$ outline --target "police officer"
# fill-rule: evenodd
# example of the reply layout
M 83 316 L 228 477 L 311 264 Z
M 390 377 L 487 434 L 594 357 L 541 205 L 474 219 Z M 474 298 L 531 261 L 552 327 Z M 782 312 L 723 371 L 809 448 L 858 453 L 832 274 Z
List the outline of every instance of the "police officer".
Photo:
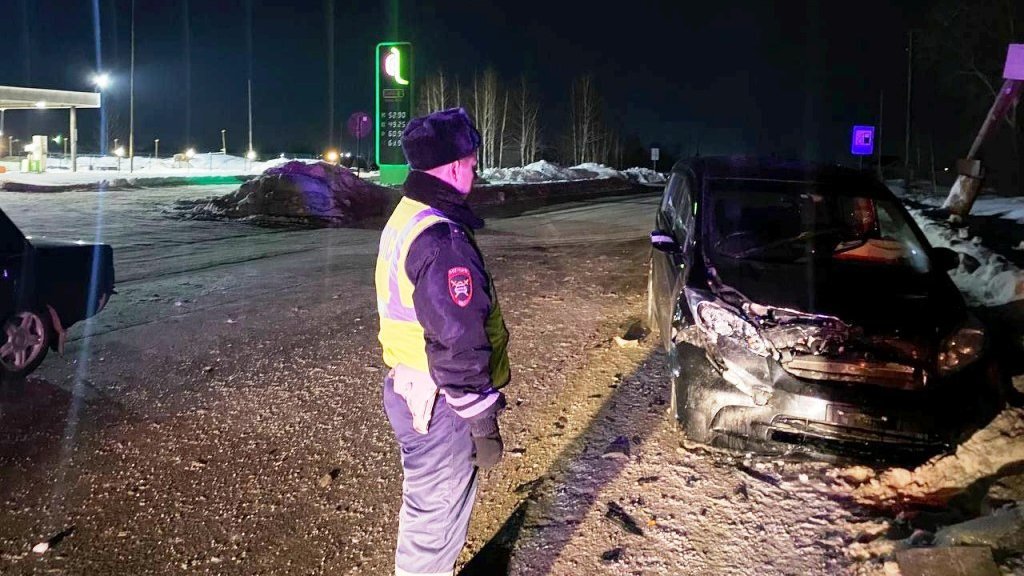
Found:
M 477 488 L 477 469 L 496 466 L 504 451 L 496 417 L 506 404 L 499 389 L 511 379 L 507 350 L 508 335 L 491 280 L 472 232 L 484 224 L 465 203 L 473 182 L 480 136 L 466 112 L 458 107 L 411 120 L 402 135 L 402 146 L 411 170 L 404 187 L 404 194 L 382 233 L 375 277 L 384 361 L 391 369 L 384 383 L 384 408 L 399 443 L 404 476 L 396 557 L 396 576 L 450 575 L 464 545 Z

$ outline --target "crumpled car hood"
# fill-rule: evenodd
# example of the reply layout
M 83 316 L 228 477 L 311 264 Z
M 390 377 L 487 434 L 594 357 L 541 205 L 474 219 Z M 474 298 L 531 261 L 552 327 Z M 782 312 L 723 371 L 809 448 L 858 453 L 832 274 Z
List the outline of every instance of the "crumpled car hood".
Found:
M 808 314 L 833 317 L 866 336 L 890 339 L 920 340 L 933 342 L 962 321 L 966 313 L 963 301 L 952 282 L 932 274 L 921 274 L 905 267 L 868 265 L 835 262 L 801 263 L 771 263 L 715 257 L 713 264 L 721 284 L 742 294 L 749 302 Z

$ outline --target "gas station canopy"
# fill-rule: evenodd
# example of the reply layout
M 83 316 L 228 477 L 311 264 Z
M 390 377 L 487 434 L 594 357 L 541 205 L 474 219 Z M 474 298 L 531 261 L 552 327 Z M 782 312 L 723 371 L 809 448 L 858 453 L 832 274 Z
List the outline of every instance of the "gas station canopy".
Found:
M 5 86 L 0 86 L 0 109 L 58 109 L 81 108 L 101 108 L 101 95 L 98 93 L 29 88 Z

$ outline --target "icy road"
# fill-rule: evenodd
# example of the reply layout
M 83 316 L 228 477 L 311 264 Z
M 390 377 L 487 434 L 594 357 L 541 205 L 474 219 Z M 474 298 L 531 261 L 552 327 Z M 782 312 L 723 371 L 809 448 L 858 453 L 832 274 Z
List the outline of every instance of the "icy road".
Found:
M 229 188 L 200 187 L 99 193 L 0 194 L 0 205 L 28 235 L 105 242 L 114 245 L 119 293 L 93 322 L 76 327 L 64 356 L 51 355 L 31 379 L 0 389 L 0 574 L 389 574 L 401 487 L 398 454 L 379 403 L 383 368 L 378 352 L 372 276 L 378 231 L 351 229 L 291 230 L 260 228 L 240 223 L 172 219 L 174 201 L 224 194 Z M 626 349 L 613 342 L 643 312 L 647 241 L 658 194 L 572 203 L 489 222 L 479 239 L 495 277 L 512 336 L 513 383 L 508 390 L 510 408 L 502 417 L 507 460 L 484 476 L 462 574 L 830 574 L 850 568 L 846 550 L 861 533 L 859 511 L 830 494 L 825 464 L 747 463 L 684 448 L 665 415 L 668 397 L 665 357 L 648 342 Z

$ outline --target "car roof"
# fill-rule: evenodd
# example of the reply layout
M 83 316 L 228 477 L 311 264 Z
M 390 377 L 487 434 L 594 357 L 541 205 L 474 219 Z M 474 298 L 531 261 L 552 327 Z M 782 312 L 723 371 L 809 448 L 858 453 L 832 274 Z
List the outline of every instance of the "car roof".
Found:
M 783 182 L 824 185 L 819 189 L 823 194 L 853 195 L 866 197 L 892 199 L 892 192 L 871 173 L 835 165 L 794 160 L 785 160 L 764 157 L 732 156 L 728 157 L 697 157 L 678 161 L 671 171 L 682 173 L 690 169 L 699 180 L 744 180 L 770 182 Z

